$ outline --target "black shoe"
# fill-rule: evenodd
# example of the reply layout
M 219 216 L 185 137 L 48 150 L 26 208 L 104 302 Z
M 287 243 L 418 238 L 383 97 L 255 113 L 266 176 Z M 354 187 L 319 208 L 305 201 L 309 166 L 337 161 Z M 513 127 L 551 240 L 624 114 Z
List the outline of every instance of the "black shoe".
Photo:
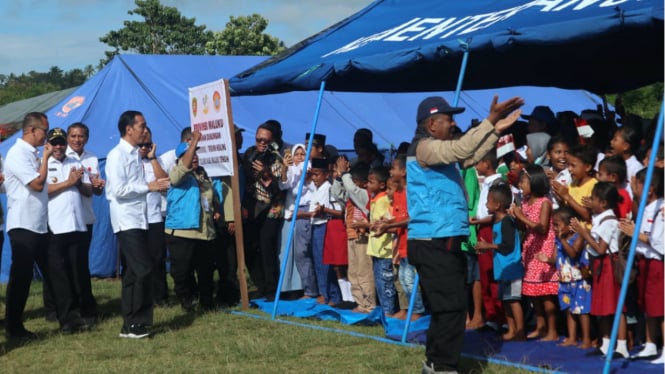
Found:
M 265 296 L 265 300 L 268 302 L 273 302 L 275 300 L 275 296 L 274 294 L 270 294 Z
M 45 320 L 49 322 L 56 322 L 58 321 L 56 312 L 49 312 L 45 314 Z
M 184 312 L 189 313 L 195 312 L 197 302 L 196 302 L 192 299 L 186 299 L 182 301 L 181 302 L 181 307 Z
M 23 328 L 20 329 L 12 331 L 7 331 L 7 335 L 9 339 L 35 340 L 39 337 L 35 334 Z
M 90 328 L 88 324 L 82 319 L 75 319 L 63 325 L 60 329 L 61 333 L 66 334 L 72 334 L 89 330 Z
M 123 327 L 119 335 L 120 338 L 140 339 L 145 338 L 150 336 L 150 332 L 146 326 L 142 324 L 134 324 L 128 327 Z
M 585 353 L 585 356 L 589 357 L 594 356 L 605 356 L 605 354 L 598 348 L 595 349 L 589 352 Z

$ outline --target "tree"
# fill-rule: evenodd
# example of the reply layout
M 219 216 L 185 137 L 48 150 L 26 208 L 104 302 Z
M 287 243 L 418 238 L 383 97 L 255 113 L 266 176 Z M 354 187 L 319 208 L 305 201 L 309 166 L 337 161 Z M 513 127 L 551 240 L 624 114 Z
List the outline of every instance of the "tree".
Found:
M 107 58 L 104 63 L 110 61 L 112 57 L 122 51 L 127 51 L 144 54 L 205 54 L 205 44 L 213 38 L 213 32 L 206 30 L 206 25 L 195 26 L 196 18 L 187 18 L 181 15 L 177 8 L 162 5 L 159 0 L 135 0 L 136 9 L 128 11 L 128 15 L 137 15 L 143 17 L 144 21 L 125 21 L 122 29 L 110 31 L 99 40 L 116 49 L 105 52 Z
M 229 55 L 274 55 L 286 50 L 285 44 L 277 38 L 265 33 L 264 32 L 268 25 L 268 20 L 257 14 L 253 14 L 249 16 L 230 17 L 230 20 L 223 31 L 214 33 L 214 38 L 205 45 L 206 52 L 210 54 Z

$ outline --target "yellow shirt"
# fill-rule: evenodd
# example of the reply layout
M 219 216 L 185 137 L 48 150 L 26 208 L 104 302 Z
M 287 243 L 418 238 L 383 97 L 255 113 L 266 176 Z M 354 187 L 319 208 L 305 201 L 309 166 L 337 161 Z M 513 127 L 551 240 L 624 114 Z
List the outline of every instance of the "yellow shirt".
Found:
M 591 178 L 585 183 L 583 185 L 579 186 L 574 183 L 570 185 L 569 190 L 570 195 L 578 204 L 583 205 L 582 200 L 583 197 L 590 197 L 592 193 L 593 188 L 598 181 L 596 178 Z
M 392 234 L 386 233 L 378 237 L 375 237 L 370 233 L 367 248 L 367 255 L 379 258 L 392 258 Z M 391 205 L 387 195 L 385 192 L 381 192 L 372 199 L 370 203 L 370 222 L 374 222 L 379 220 L 382 218 L 390 218 Z

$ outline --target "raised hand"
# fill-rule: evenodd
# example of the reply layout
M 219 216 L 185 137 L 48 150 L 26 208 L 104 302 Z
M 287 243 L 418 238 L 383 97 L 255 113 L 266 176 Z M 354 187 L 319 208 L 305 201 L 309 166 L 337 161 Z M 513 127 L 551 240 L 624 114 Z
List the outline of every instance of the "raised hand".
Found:
M 505 118 L 509 114 L 524 105 L 524 99 L 519 97 L 514 97 L 498 104 L 498 97 L 496 94 L 493 98 L 490 108 L 490 112 L 487 118 L 491 123 L 496 125 L 499 120 Z

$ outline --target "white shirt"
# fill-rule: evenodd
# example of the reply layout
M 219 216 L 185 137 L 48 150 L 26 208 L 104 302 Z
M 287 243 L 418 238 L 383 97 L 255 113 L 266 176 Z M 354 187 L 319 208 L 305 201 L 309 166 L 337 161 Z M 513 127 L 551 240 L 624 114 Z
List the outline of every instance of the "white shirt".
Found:
M 601 239 L 609 245 L 606 253 L 617 253 L 619 249 L 619 241 L 618 241 L 620 232 L 618 228 L 618 221 L 614 215 L 614 211 L 610 209 L 592 217 L 592 226 L 590 234 L 597 243 Z M 599 255 L 591 246 L 588 246 L 589 253 L 595 257 Z M 602 220 L 607 217 L 615 217 L 613 219 Z
M 164 153 L 158 158 L 161 166 L 168 175 L 172 169 L 176 166 L 177 162 L 177 158 L 175 154 L 175 148 Z M 166 215 L 167 205 L 167 201 L 165 195 L 162 195 L 161 200 L 161 213 L 164 218 Z
M 658 258 L 662 261 L 665 254 L 665 214 L 663 206 L 663 199 L 659 199 L 660 203 L 660 208 L 658 209 L 658 213 L 655 217 L 653 224 L 652 229 L 649 235 L 649 240 L 652 250 L 661 255 Z
M 0 231 L 1 233 L 4 229 L 4 221 L 2 215 L 2 210 L 1 212 L 2 207 L 0 203 Z M 0 157 L 0 175 L 2 175 L 4 173 L 3 168 L 3 160 L 1 154 Z M 0 183 L 0 193 L 5 193 L 4 181 L 1 185 Z
M 327 181 L 326 181 L 314 191 L 312 192 L 309 211 L 311 212 L 315 210 L 317 205 L 323 206 L 327 208 L 334 209 L 331 203 L 330 192 L 331 184 Z M 311 223 L 314 225 L 318 225 L 323 224 L 327 222 L 327 218 L 325 216 L 323 217 L 318 216 L 313 218 Z
M 479 197 L 478 204 L 476 211 L 476 218 L 480 219 L 490 216 L 486 206 L 489 190 L 494 181 L 501 178 L 501 174 L 495 174 L 484 178 L 484 179 L 481 185 L 480 193 Z
M 108 153 L 105 168 L 107 178 L 106 185 L 106 196 L 109 201 L 111 223 L 114 233 L 125 230 L 136 229 L 148 230 L 147 209 L 147 200 L 146 196 L 149 191 L 146 183 L 143 169 L 137 147 L 133 147 L 122 138 L 119 143 Z
M 629 194 L 632 200 L 634 199 L 632 189 L 630 183 L 632 177 L 644 167 L 637 159 L 635 155 L 633 155 L 625 161 L 627 174 L 627 179 L 625 183 L 625 187 Z
M 283 183 L 280 177 L 278 184 L 281 190 L 287 190 L 285 202 L 285 219 L 290 219 L 293 215 L 295 208 L 295 202 L 297 195 L 300 179 L 302 175 L 304 162 L 302 162 L 298 165 L 292 165 L 287 168 L 287 180 Z M 304 187 L 301 193 L 300 206 L 309 206 L 312 199 L 312 194 L 316 189 L 315 185 L 311 182 Z
M 78 160 L 85 169 L 85 174 L 89 181 L 93 175 L 99 178 L 100 174 L 97 156 L 83 149 L 83 153 L 80 155 L 68 146 L 66 152 L 66 157 Z M 91 225 L 95 223 L 96 219 L 93 207 L 93 200 L 92 196 L 81 196 L 85 221 L 87 225 Z
M 649 242 L 648 244 L 638 240 L 636 248 L 636 252 L 645 256 L 645 258 L 652 259 L 660 259 L 663 249 L 661 245 L 660 252 L 652 246 L 651 237 L 655 225 L 655 221 L 657 221 L 659 216 L 662 218 L 663 199 L 658 199 L 653 201 L 646 206 L 643 213 L 642 221 L 639 232 L 640 234 L 645 233 L 649 238 Z M 660 232 L 661 236 L 664 233 Z M 658 242 L 657 238 L 655 242 Z M 660 229 L 662 230 L 662 225 Z
M 158 223 L 162 222 L 162 194 L 159 192 L 148 192 L 146 197 L 147 201 L 147 205 L 148 223 Z M 150 160 L 143 158 L 145 159 L 141 159 L 144 170 L 145 182 L 148 183 L 156 180 L 153 167 Z M 158 158 L 157 160 L 163 168 L 162 161 Z
M 6 227 L 7 231 L 17 228 L 24 229 L 42 234 L 47 232 L 48 208 L 48 192 L 46 184 L 41 191 L 35 191 L 27 185 L 39 176 L 40 159 L 36 148 L 19 138 L 9 150 L 7 154 L 5 172 L 5 186 L 7 197 L 7 216 Z
M 74 232 L 78 231 L 83 232 L 87 231 L 84 208 L 81 194 L 76 186 L 72 186 L 49 197 L 48 206 L 48 222 L 50 230 L 55 234 L 61 234 Z M 73 158 L 65 157 L 62 162 L 51 156 L 48 161 L 48 165 L 47 184 L 53 184 L 60 183 L 68 179 L 72 167 L 78 169 L 82 166 L 79 161 Z M 88 176 L 84 175 L 83 183 L 89 183 Z

